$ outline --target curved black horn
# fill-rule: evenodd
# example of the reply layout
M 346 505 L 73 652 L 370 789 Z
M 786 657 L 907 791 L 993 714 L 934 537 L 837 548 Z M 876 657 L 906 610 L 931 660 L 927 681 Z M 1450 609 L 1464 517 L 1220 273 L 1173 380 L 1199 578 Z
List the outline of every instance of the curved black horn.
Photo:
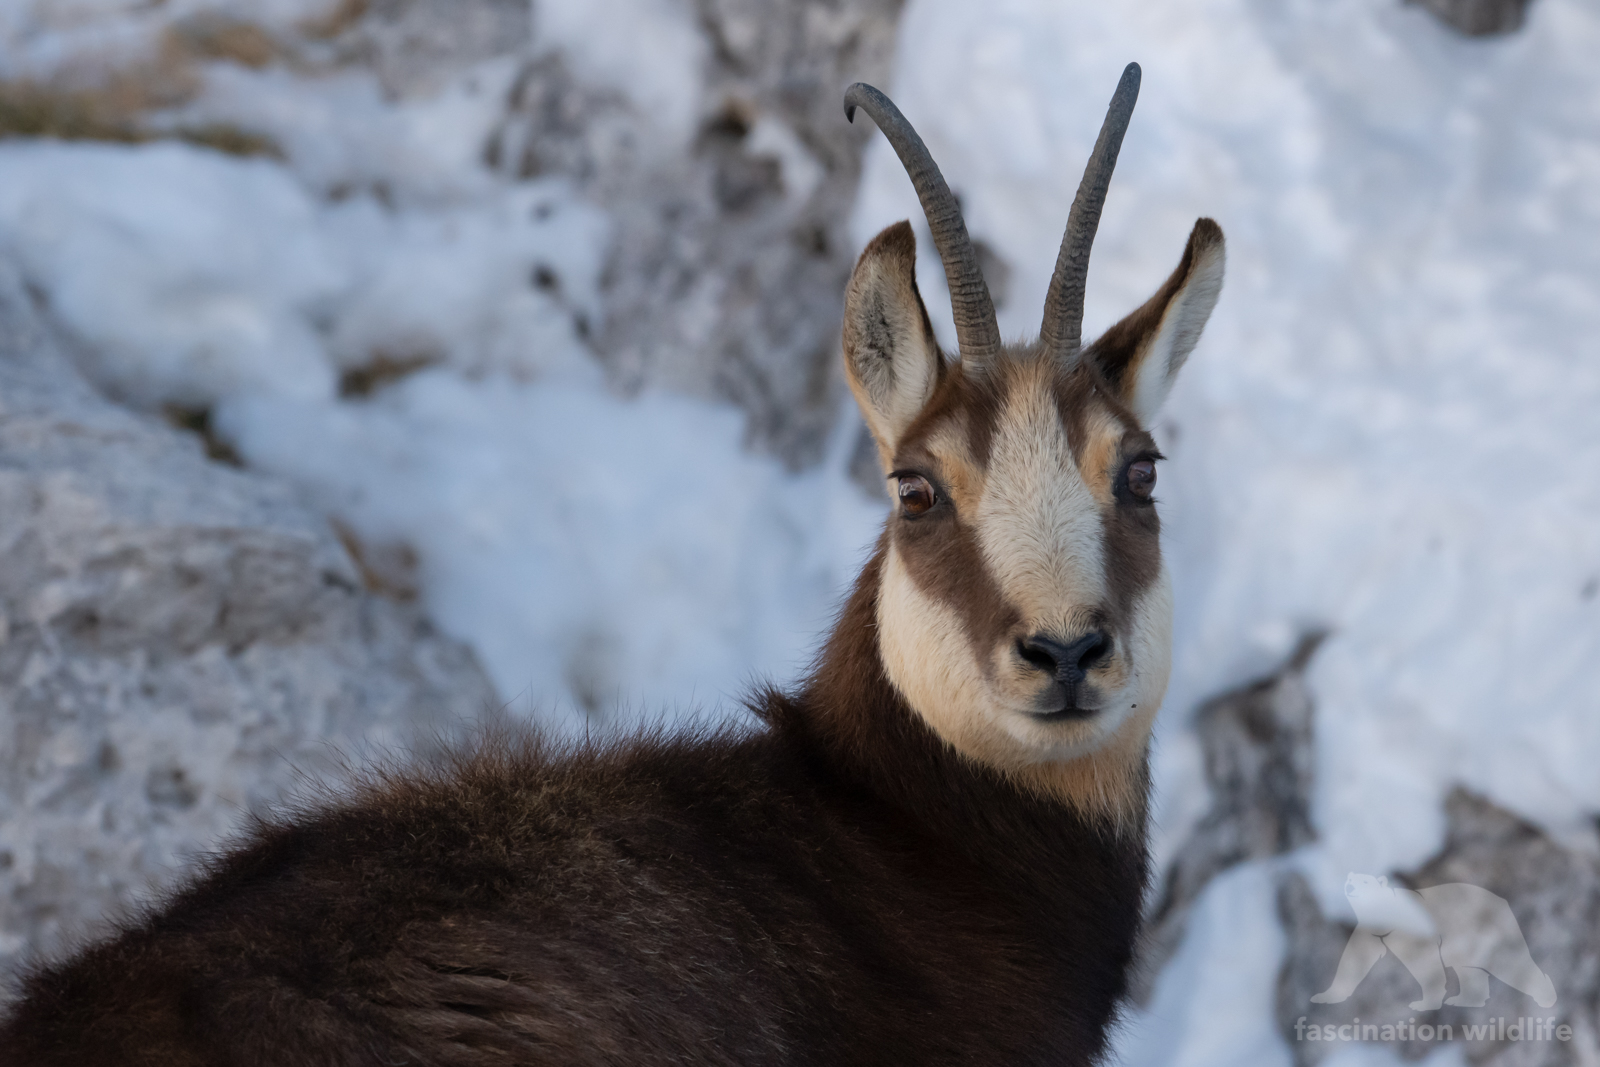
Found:
M 1121 76 L 1072 206 L 1047 298 L 1041 332 L 1041 341 L 1048 354 L 1061 359 L 1073 356 L 1080 348 L 1087 270 L 1091 249 L 1115 164 L 1140 89 L 1141 71 L 1137 63 L 1129 63 Z
M 994 307 L 957 202 L 920 137 L 889 98 L 871 85 L 859 82 L 850 86 L 845 95 L 845 115 L 852 123 L 857 106 L 865 110 L 895 149 L 918 195 L 946 273 L 962 363 L 969 370 L 981 366 L 999 353 L 1000 341 Z

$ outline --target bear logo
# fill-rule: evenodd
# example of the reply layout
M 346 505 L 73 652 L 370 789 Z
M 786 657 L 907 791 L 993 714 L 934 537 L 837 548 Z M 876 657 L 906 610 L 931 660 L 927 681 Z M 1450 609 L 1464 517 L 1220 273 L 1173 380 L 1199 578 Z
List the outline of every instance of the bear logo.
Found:
M 1518 923 L 1506 900 L 1480 887 L 1465 883 L 1450 883 L 1417 890 L 1390 886 L 1386 878 L 1351 872 L 1344 890 L 1358 920 L 1344 950 L 1330 988 L 1311 997 L 1313 1003 L 1340 1003 L 1347 1000 L 1385 952 L 1392 952 L 1422 986 L 1423 998 L 1408 1005 L 1413 1011 L 1436 1010 L 1443 1004 L 1468 1007 L 1483 1007 L 1489 998 L 1489 975 L 1530 996 L 1543 1008 L 1551 1007 L 1558 999 L 1551 979 L 1534 963 Z M 1459 995 L 1444 1000 L 1447 967 L 1455 970 L 1460 988 Z

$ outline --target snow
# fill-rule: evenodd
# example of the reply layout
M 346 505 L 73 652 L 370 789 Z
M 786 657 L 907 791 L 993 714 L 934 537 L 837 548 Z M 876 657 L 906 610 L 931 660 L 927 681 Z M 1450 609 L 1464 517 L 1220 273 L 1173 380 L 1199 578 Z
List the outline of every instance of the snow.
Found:
M 1178 606 L 1174 679 L 1157 735 L 1158 855 L 1167 854 L 1205 802 L 1188 715 L 1201 699 L 1274 666 L 1310 627 L 1332 631 L 1309 675 L 1317 705 L 1317 842 L 1294 859 L 1332 911 L 1347 872 L 1414 866 L 1441 844 L 1443 794 L 1459 782 L 1575 841 L 1594 842 L 1600 646 L 1600 351 L 1600 9 L 1582 0 L 1538 0 L 1518 36 L 1468 42 L 1395 0 L 1158 0 L 1136 5 L 909 0 L 891 93 L 923 134 L 964 203 L 970 228 L 1012 267 L 1002 331 L 1032 336 L 1077 177 L 1123 63 L 1139 60 L 1145 80 L 1093 255 L 1086 327 L 1091 336 L 1148 297 L 1175 264 L 1194 217 L 1215 216 L 1229 236 L 1229 277 L 1216 315 L 1161 418 L 1163 514 Z M 514 68 L 492 59 L 413 99 L 389 99 L 370 74 L 206 67 L 204 93 L 163 122 L 232 121 L 276 137 L 288 160 L 234 160 L 183 145 L 0 144 L 0 242 L 18 254 L 56 317 L 83 342 L 92 377 L 137 405 L 214 406 L 216 427 L 251 464 L 288 475 L 368 544 L 413 547 L 425 605 L 443 628 L 473 644 L 505 698 L 526 714 L 564 725 L 728 707 L 753 676 L 795 677 L 865 553 L 883 509 L 847 482 L 848 417 L 824 465 L 798 476 L 744 450 L 738 413 L 677 397 L 611 397 L 583 346 L 583 322 L 597 322 L 608 219 L 557 180 L 507 184 L 478 162 Z M 1214 883 L 1150 1011 L 1127 1028 L 1120 1053 L 1129 1062 L 1285 1061 L 1271 1029 L 1270 983 L 1279 953 L 1264 864 Z M 564 46 L 576 71 L 649 109 L 669 144 L 699 115 L 700 38 L 685 7 L 663 0 L 540 4 L 542 47 Z M 154 46 L 156 20 L 223 5 L 33 0 L 0 11 L 0 74 L 9 77 Z M 853 219 L 856 239 L 920 211 L 893 153 L 874 137 Z M 366 400 L 338 397 L 338 376 L 379 356 L 434 364 Z M 943 278 L 923 228 L 920 273 L 937 329 L 952 344 Z M 283 0 L 269 16 L 288 26 L 318 5 Z M 756 129 L 783 151 L 785 131 Z
M 548 723 L 573 730 L 589 725 L 584 710 L 600 709 L 599 723 L 730 710 L 755 679 L 794 679 L 828 624 L 840 593 L 861 563 L 883 509 L 839 476 L 852 440 L 841 435 L 826 469 L 790 476 L 774 461 L 742 453 L 739 413 L 668 395 L 618 402 L 590 384 L 520 383 L 498 376 L 472 382 L 440 369 L 414 376 L 367 404 L 327 405 L 254 397 L 221 408 L 217 424 L 254 462 L 310 486 L 318 500 L 375 542 L 404 541 L 423 559 L 423 594 L 437 623 L 473 646 L 502 694 Z
M 224 63 L 206 64 L 202 70 L 204 92 L 194 101 L 156 116 L 152 125 L 170 127 L 225 122 L 272 137 L 290 159 L 297 180 L 323 196 L 382 190 L 384 197 L 403 206 L 444 204 L 495 195 L 496 183 L 479 165 L 483 148 L 516 72 L 512 56 L 478 63 L 444 82 L 433 94 L 391 101 L 370 70 L 341 70 L 307 78 L 278 65 L 255 69 Z
M 1276 976 L 1285 948 L 1285 937 L 1276 915 L 1274 876 L 1269 863 L 1238 866 L 1214 879 L 1196 902 L 1184 944 L 1158 978 L 1149 1008 L 1119 1030 L 1118 1060 L 1127 1067 L 1237 1067 L 1290 1067 L 1293 1061 L 1278 1034 L 1272 1017 Z
M 1394 1067 L 1403 1062 L 1382 1046 L 1350 1042 L 1342 1044 L 1321 1062 L 1327 1067 Z M 1419 1061 L 1422 1067 L 1465 1067 L 1467 1060 L 1461 1045 L 1449 1043 L 1443 1044 Z
M 546 179 L 499 192 L 465 208 L 390 213 L 369 199 L 355 200 L 327 212 L 323 223 L 357 264 L 358 282 L 327 324 L 327 355 L 341 368 L 359 367 L 375 353 L 444 360 L 469 374 L 496 371 L 520 377 L 576 377 L 598 384 L 599 369 L 582 351 L 576 319 L 599 320 L 598 280 L 608 228 L 604 217 L 575 198 L 561 179 Z
M 546 48 L 561 50 L 584 81 L 620 91 L 650 116 L 666 143 L 678 148 L 690 138 L 700 110 L 701 69 L 706 60 L 707 42 L 696 26 L 690 6 L 678 0 L 559 0 L 539 3 L 535 9 L 535 33 Z
M 339 7 L 340 0 L 97 0 L 8 0 L 0 6 L 0 78 L 44 81 L 64 73 L 75 78 L 157 60 L 165 33 L 176 23 L 196 17 L 234 18 L 274 32 L 285 32 L 304 24 L 327 18 Z
M 45 288 L 54 316 L 81 340 L 97 381 L 132 402 L 153 406 L 166 402 L 199 407 L 234 391 L 267 391 L 303 395 L 332 395 L 333 373 L 309 318 L 340 288 L 347 272 L 314 226 L 315 208 L 283 168 L 262 160 L 237 160 L 178 144 L 160 143 L 141 146 L 0 142 L 0 225 L 29 275 Z

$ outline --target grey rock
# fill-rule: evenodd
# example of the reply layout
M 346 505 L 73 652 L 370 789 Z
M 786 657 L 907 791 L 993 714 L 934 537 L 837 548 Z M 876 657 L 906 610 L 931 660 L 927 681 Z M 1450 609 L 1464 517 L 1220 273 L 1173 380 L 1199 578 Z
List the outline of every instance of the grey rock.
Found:
M 1419 997 L 1419 984 L 1391 952 L 1382 957 L 1346 1002 L 1313 1005 L 1309 997 L 1328 988 L 1353 928 L 1350 924 L 1325 917 L 1300 874 L 1286 874 L 1279 885 L 1279 912 L 1289 942 L 1277 989 L 1277 1019 L 1299 1067 L 1312 1067 L 1339 1044 L 1296 1040 L 1295 1026 L 1302 1017 L 1310 1024 L 1345 1024 L 1358 1017 L 1366 1024 L 1382 1025 L 1415 1019 L 1416 1025 L 1447 1026 L 1474 1067 L 1559 1067 L 1600 1061 L 1600 895 L 1600 861 L 1594 848 L 1565 847 L 1532 825 L 1483 798 L 1458 788 L 1447 800 L 1448 837 L 1440 852 L 1417 870 L 1390 875 L 1390 883 L 1418 889 L 1450 883 L 1468 883 L 1506 899 L 1536 964 L 1550 977 L 1558 997 L 1552 1008 L 1541 1008 L 1531 997 L 1494 979 L 1485 1007 L 1446 1006 L 1436 1011 L 1412 1011 L 1408 1005 Z M 1463 1027 L 1528 1017 L 1550 1019 L 1572 1028 L 1572 1040 L 1466 1040 Z M 1418 1060 L 1441 1047 L 1437 1032 L 1433 1042 L 1411 1038 L 1386 1042 L 1407 1060 Z M 1480 915 L 1435 915 L 1441 927 L 1482 925 Z M 1454 971 L 1447 971 L 1447 996 L 1455 996 L 1460 987 Z
M 1202 744 L 1211 805 L 1166 870 L 1146 923 L 1134 985 L 1134 998 L 1147 1003 L 1157 974 L 1180 945 L 1192 904 L 1214 877 L 1236 864 L 1283 854 L 1317 839 L 1309 814 L 1313 759 L 1313 703 L 1303 675 L 1325 635 L 1314 632 L 1304 637 L 1284 665 L 1272 674 L 1206 701 L 1195 716 L 1195 728 Z
M 602 282 L 603 317 L 574 306 L 574 323 L 618 390 L 628 395 L 652 386 L 737 404 L 747 412 L 748 442 L 799 468 L 819 459 L 844 395 L 837 355 L 843 288 L 854 260 L 846 221 L 860 175 L 861 148 L 874 130 L 844 121 L 841 95 L 849 82 L 887 80 L 901 0 L 693 0 L 693 12 L 706 43 L 698 131 L 687 144 L 665 144 L 651 117 L 621 92 L 580 78 L 564 53 L 538 37 L 539 8 L 525 0 L 373 0 L 302 48 L 302 63 L 362 64 L 375 70 L 387 91 L 398 96 L 425 94 L 472 63 L 503 55 L 524 56 L 498 126 L 484 148 L 485 163 L 510 179 L 563 175 L 610 215 L 614 236 Z M 1003 291 L 1007 266 L 985 249 L 985 267 Z M 562 280 L 551 271 L 538 284 L 560 296 Z
M 532 30 L 532 6 L 528 0 L 360 0 L 359 6 L 347 0 L 346 7 L 360 12 L 360 17 L 349 20 L 335 39 L 341 61 L 372 67 L 386 91 L 397 96 L 422 95 L 437 88 L 451 74 L 473 63 L 521 51 L 528 45 Z
M 1453 29 L 1465 35 L 1475 37 L 1505 35 L 1519 30 L 1523 24 L 1531 0 L 1403 0 L 1409 4 L 1415 4 L 1427 10 Z
M 686 153 L 652 154 L 647 120 L 618 95 L 581 84 L 558 54 L 529 61 L 512 94 L 511 111 L 486 151 L 491 164 L 514 176 L 564 173 L 613 215 L 617 234 L 605 280 L 606 322 L 594 324 L 593 344 L 613 383 L 627 393 L 652 385 L 735 402 L 748 412 L 750 441 L 798 466 L 818 459 L 843 393 L 837 354 L 843 288 L 854 258 L 845 221 L 859 179 L 861 148 L 872 129 L 843 121 L 841 92 L 853 80 L 883 81 L 888 73 L 900 0 L 698 0 L 696 11 L 709 43 L 701 129 Z M 751 136 L 763 123 L 779 140 Z
M 302 774 L 325 775 L 344 753 L 429 747 L 495 707 L 494 692 L 467 649 L 434 633 L 415 608 L 372 596 L 336 535 L 284 482 L 209 461 L 198 437 L 105 401 L 79 377 L 9 261 L 0 256 L 0 975 L 31 953 L 48 952 L 93 933 L 100 923 L 179 878 L 195 857 L 219 846 L 248 814 L 283 798 Z

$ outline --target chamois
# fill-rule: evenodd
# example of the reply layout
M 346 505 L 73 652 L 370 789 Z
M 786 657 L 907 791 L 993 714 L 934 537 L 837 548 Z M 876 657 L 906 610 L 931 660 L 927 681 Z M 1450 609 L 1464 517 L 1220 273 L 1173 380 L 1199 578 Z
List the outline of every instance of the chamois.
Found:
M 1124 989 L 1144 892 L 1148 735 L 1169 676 L 1171 600 L 1152 495 L 1158 451 L 1146 428 L 1215 306 L 1225 248 L 1216 223 L 1199 219 L 1177 269 L 1149 301 L 1086 348 L 1080 342 L 1085 276 L 1093 234 L 1140 80 L 1131 63 L 1123 75 L 1071 209 L 1038 341 L 1002 347 L 991 300 L 956 201 L 917 134 L 885 95 L 861 83 L 846 92 L 846 117 L 864 109 L 896 150 L 918 192 L 949 282 L 960 361 L 942 355 L 914 280 L 915 238 L 908 222 L 889 226 L 865 248 L 848 284 L 842 337 L 846 376 L 878 448 L 892 505 L 882 534 L 808 677 L 796 692 L 761 691 L 750 700 L 761 725 L 566 747 L 534 737 L 500 737 L 442 764 L 371 775 L 333 803 L 267 820 L 162 904 L 67 961 L 33 969 L 0 1032 L 0 1062 L 10 1066 L 670 1064 L 1094 1064 Z

